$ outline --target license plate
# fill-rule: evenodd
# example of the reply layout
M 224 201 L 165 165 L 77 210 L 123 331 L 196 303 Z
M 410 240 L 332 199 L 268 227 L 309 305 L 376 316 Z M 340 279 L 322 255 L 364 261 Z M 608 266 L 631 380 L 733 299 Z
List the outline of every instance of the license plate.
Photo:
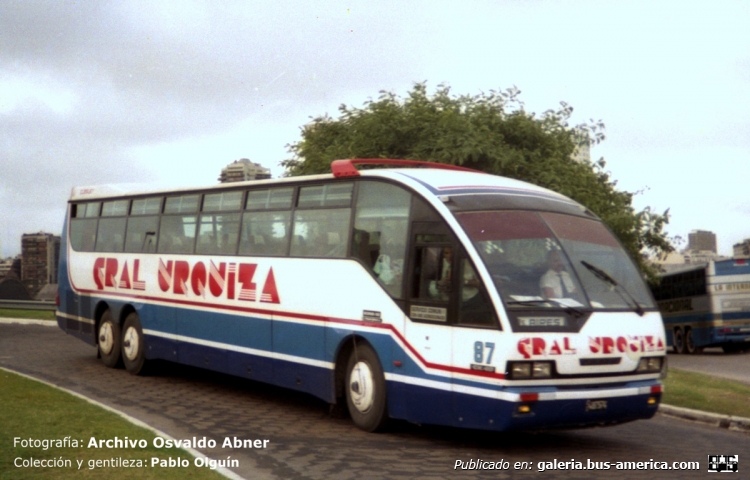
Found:
M 586 405 L 586 411 L 606 410 L 607 408 L 607 400 L 587 400 Z

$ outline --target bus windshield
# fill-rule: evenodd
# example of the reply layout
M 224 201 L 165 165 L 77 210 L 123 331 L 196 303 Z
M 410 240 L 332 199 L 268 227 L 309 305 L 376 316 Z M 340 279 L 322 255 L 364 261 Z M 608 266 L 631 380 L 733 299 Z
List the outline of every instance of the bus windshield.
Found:
M 492 276 L 495 286 L 508 307 L 590 308 L 596 310 L 633 310 L 641 312 L 645 309 L 655 309 L 655 305 L 636 267 L 614 237 L 600 221 L 569 215 L 547 212 L 521 211 L 482 211 L 456 213 L 457 218 L 473 242 Z

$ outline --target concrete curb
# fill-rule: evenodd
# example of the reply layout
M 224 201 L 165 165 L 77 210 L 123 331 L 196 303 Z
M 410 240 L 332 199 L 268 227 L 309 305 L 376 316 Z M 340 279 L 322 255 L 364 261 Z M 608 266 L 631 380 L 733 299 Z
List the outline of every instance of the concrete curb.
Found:
M 658 412 L 664 415 L 705 424 L 734 431 L 746 433 L 750 433 L 750 418 L 726 415 L 707 412 L 669 405 L 661 403 L 659 407 Z M 0 318 L 0 323 L 9 324 L 44 325 L 45 326 L 57 326 L 57 322 L 52 320 L 23 319 L 11 318 Z
M 697 422 L 721 428 L 746 433 L 750 433 L 750 418 L 726 415 L 707 412 L 664 404 L 660 404 L 658 412 L 668 416 L 674 417 Z
M 13 318 L 0 317 L 0 324 L 18 324 L 33 325 L 56 326 L 58 325 L 56 320 L 27 319 Z

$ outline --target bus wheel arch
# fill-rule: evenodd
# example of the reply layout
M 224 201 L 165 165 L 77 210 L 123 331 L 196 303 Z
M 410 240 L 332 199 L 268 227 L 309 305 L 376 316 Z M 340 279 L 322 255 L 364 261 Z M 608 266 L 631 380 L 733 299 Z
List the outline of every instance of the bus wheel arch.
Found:
M 365 341 L 363 338 L 355 335 L 350 335 L 343 340 L 339 346 L 335 359 L 334 374 L 334 403 L 346 403 L 345 385 L 345 381 L 347 365 L 350 356 L 355 342 L 360 342 Z
M 121 330 L 119 322 L 116 322 L 109 308 L 104 303 L 105 307 L 99 316 L 98 314 L 96 325 L 96 341 L 98 354 L 105 366 L 111 368 L 115 368 L 121 366 Z M 100 306 L 98 306 L 97 311 L 99 310 Z
M 366 340 L 362 339 L 352 338 L 346 361 L 346 367 L 343 379 L 343 388 L 346 399 L 347 408 L 354 424 L 360 429 L 370 432 L 382 430 L 388 421 L 387 402 L 387 389 L 382 364 L 376 352 Z
M 684 333 L 682 327 L 674 327 L 673 334 L 673 346 L 675 353 L 681 354 L 685 352 L 685 340 Z

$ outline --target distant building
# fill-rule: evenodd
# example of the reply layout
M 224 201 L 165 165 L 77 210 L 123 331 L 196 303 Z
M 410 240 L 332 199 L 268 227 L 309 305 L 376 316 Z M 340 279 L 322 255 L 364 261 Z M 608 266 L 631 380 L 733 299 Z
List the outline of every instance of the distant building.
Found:
M 696 252 L 701 251 L 708 251 L 717 254 L 717 245 L 716 234 L 710 231 L 694 230 L 688 234 L 688 245 L 687 250 Z
M 717 261 L 726 259 L 727 258 L 719 255 L 713 251 L 707 250 L 686 250 L 683 254 L 685 259 L 685 263 L 690 264 L 705 264 L 711 261 Z
M 269 179 L 271 178 L 270 169 L 266 168 L 259 164 L 250 161 L 249 159 L 244 158 L 235 161 L 223 169 L 218 179 L 220 183 L 224 183 L 254 180 Z
M 669 273 L 684 267 L 686 263 L 684 254 L 679 253 L 674 251 L 662 257 L 655 259 L 653 262 L 659 269 L 662 272 Z
M 733 258 L 750 258 L 750 238 L 746 238 L 743 242 L 733 245 Z
M 40 232 L 35 234 L 23 234 L 22 238 L 21 269 L 21 280 L 33 298 L 48 284 L 57 284 L 57 278 L 61 237 L 46 233 Z
M 707 250 L 692 250 L 688 248 L 680 252 L 675 251 L 652 261 L 662 272 L 669 273 L 683 269 L 691 265 L 696 265 L 707 264 L 711 261 L 718 261 L 728 259 L 726 257 L 719 255 L 713 251 Z

